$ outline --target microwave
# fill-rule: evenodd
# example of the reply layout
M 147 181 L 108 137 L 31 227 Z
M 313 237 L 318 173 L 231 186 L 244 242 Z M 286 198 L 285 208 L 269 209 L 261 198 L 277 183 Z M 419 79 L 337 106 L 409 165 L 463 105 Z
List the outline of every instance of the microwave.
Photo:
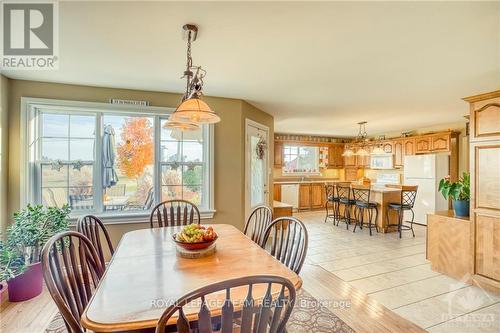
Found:
M 375 155 L 371 155 L 370 158 L 370 168 L 373 169 L 394 169 L 394 155 L 392 154 L 379 154 Z

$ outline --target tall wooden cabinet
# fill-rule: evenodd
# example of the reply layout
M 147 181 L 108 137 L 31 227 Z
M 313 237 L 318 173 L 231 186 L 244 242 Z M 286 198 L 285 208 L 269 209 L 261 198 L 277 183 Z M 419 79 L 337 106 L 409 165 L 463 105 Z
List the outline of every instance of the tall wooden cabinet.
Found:
M 471 241 L 473 252 L 471 259 L 473 263 L 473 282 L 489 289 L 500 292 L 500 89 L 493 92 L 465 98 L 463 99 L 470 103 L 470 159 L 471 181 Z M 446 144 L 437 138 L 433 141 L 442 146 Z

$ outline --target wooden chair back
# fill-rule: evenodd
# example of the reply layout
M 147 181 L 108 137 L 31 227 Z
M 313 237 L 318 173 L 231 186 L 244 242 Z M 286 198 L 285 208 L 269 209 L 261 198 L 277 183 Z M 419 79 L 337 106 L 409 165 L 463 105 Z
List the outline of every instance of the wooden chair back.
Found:
M 43 248 L 42 253 L 42 263 L 44 278 L 46 285 L 63 318 L 67 328 L 70 333 L 84 332 L 80 324 L 80 318 L 92 295 L 100 280 L 104 273 L 104 269 L 95 249 L 89 239 L 82 234 L 74 231 L 68 231 L 57 234 L 50 238 Z
M 81 233 L 87 237 L 91 242 L 96 250 L 102 264 L 105 268 L 105 253 L 103 247 L 101 243 L 101 234 L 103 235 L 107 245 L 108 250 L 111 256 L 114 254 L 114 249 L 109 235 L 106 228 L 101 220 L 95 216 L 91 215 L 86 215 L 80 217 L 77 222 L 77 231 Z
M 197 289 L 182 297 L 166 309 L 159 321 L 156 328 L 156 333 L 164 333 L 169 320 L 174 314 L 178 314 L 176 329 L 177 333 L 189 333 L 193 332 L 212 333 L 214 325 L 220 323 L 220 330 L 215 331 L 221 333 L 230 333 L 234 332 L 247 333 L 277 333 L 285 332 L 285 327 L 295 303 L 296 293 L 294 286 L 289 280 L 282 277 L 261 275 L 263 276 L 249 276 L 220 282 Z M 225 292 L 225 298 L 220 315 L 214 318 L 210 311 L 210 304 L 207 305 L 206 296 L 222 291 Z M 248 290 L 246 297 L 242 304 L 233 303 L 230 292 L 236 288 L 240 290 L 246 286 Z M 197 321 L 188 321 L 182 307 L 193 304 L 200 307 L 197 317 Z M 267 285 L 266 292 L 263 298 L 259 296 L 260 301 L 254 299 L 253 290 L 257 284 Z M 239 317 L 239 324 L 235 325 L 234 319 Z M 279 294 L 273 296 L 273 291 L 279 290 Z
M 200 224 L 200 215 L 199 210 L 196 205 L 186 200 L 176 199 L 178 200 L 169 200 L 160 203 L 154 207 L 150 215 L 150 228 L 173 226 L 182 226 L 194 223 Z
M 249 217 L 246 222 L 244 229 L 244 234 L 250 238 L 256 243 L 260 246 L 262 243 L 267 226 L 272 222 L 273 213 L 270 207 L 263 205 L 255 208 L 251 213 Z
M 262 245 L 263 248 L 267 250 L 273 256 L 297 274 L 299 274 L 304 262 L 308 245 L 308 235 L 307 230 L 302 221 L 294 217 L 280 217 L 271 222 L 271 224 L 267 227 Z

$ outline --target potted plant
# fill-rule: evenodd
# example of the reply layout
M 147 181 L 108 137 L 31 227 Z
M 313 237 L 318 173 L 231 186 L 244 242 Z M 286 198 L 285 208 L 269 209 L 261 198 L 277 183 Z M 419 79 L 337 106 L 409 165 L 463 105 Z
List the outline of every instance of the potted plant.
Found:
M 42 290 L 43 274 L 40 260 L 41 250 L 46 241 L 55 234 L 62 231 L 68 230 L 68 217 L 70 210 L 67 204 L 61 208 L 53 207 L 46 208 L 41 205 L 28 205 L 26 208 L 14 214 L 14 222 L 7 230 L 7 238 L 6 242 L 1 244 L 0 251 L 0 259 L 1 263 L 0 276 L 0 281 L 7 281 L 9 293 L 9 301 L 13 302 L 22 301 L 32 298 L 40 294 Z
M 456 216 L 465 217 L 469 216 L 470 198 L 470 174 L 465 171 L 458 181 L 454 182 L 450 182 L 450 177 L 448 176 L 440 181 L 438 189 L 444 197 L 445 199 L 452 198 L 453 205 L 454 211 Z

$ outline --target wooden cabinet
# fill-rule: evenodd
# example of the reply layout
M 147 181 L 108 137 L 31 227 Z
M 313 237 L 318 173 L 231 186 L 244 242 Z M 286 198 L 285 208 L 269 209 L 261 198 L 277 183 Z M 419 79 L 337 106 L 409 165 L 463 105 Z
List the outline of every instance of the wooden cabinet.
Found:
M 320 208 L 324 206 L 325 191 L 325 187 L 323 183 L 315 183 L 311 184 L 311 209 Z
M 328 153 L 328 168 L 342 168 L 344 165 L 344 157 L 342 156 L 344 149 L 344 145 L 340 144 L 333 144 L 329 146 Z
M 403 167 L 404 157 L 404 141 L 402 140 L 396 140 L 393 145 L 394 159 L 394 166 L 395 168 L 399 168 Z
M 344 167 L 356 167 L 357 165 L 356 156 L 354 155 L 350 156 L 344 156 Z
M 281 168 L 283 163 L 283 143 L 281 142 L 275 142 L 274 147 L 274 167 L 279 168 Z
M 324 183 L 311 183 L 307 184 L 299 184 L 299 209 L 304 210 L 316 209 L 324 207 L 326 199 L 326 191 Z
M 470 97 L 463 99 L 470 103 L 470 139 L 471 201 L 470 205 L 471 232 L 471 242 L 474 248 L 470 259 L 473 263 L 473 283 L 500 294 L 500 174 L 499 170 L 500 158 L 500 90 L 489 93 Z M 436 138 L 436 145 L 444 145 L 443 141 Z
M 451 137 L 449 133 L 444 133 L 446 134 L 440 134 L 431 136 L 431 150 L 434 152 L 443 151 L 445 152 L 450 150 L 450 143 Z
M 429 136 L 420 136 L 415 139 L 415 153 L 429 153 L 431 150 L 431 137 Z
M 281 201 L 281 185 L 279 184 L 274 184 L 273 191 L 273 200 L 277 201 Z
M 309 184 L 300 184 L 299 187 L 299 209 L 310 209 L 311 207 L 311 185 Z
M 415 139 L 413 138 L 407 138 L 403 140 L 403 144 L 404 156 L 415 155 Z

